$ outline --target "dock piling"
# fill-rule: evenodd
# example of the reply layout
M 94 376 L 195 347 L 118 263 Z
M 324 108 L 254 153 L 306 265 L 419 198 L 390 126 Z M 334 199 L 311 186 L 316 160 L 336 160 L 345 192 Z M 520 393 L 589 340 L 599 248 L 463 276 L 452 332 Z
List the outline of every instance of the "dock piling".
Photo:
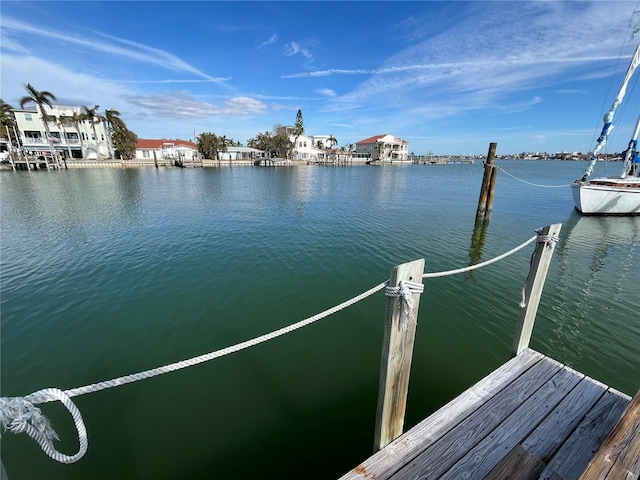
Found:
M 555 241 L 546 239 L 558 239 L 562 224 L 552 224 L 540 230 L 538 236 L 538 240 L 532 258 L 528 275 L 524 288 L 524 296 L 523 300 L 526 304 L 522 307 L 512 348 L 512 356 L 516 356 L 524 350 L 528 348 L 540 299 L 548 270 L 555 246 Z
M 403 325 L 401 299 L 396 297 L 388 297 L 385 318 L 385 326 L 381 360 L 381 366 L 374 440 L 374 451 L 378 451 L 403 433 L 404 420 L 408 388 L 418 312 L 420 293 L 412 293 L 414 304 L 406 323 Z M 398 287 L 401 281 L 422 282 L 425 260 L 421 259 L 396 266 L 391 271 L 389 287 Z
M 493 166 L 497 145 L 497 143 L 490 143 L 486 161 L 484 165 L 484 172 L 482 184 L 477 208 L 476 217 L 477 220 L 489 220 L 491 215 L 497 172 Z

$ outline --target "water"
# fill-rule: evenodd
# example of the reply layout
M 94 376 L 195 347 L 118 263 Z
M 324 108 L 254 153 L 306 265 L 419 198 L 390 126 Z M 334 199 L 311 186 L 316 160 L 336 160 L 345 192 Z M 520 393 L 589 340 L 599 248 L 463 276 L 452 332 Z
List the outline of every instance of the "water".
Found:
M 474 217 L 482 175 L 482 165 L 439 166 L 164 169 L 93 169 L 56 172 L 1 172 L 1 244 L 2 396 L 24 395 L 46 387 L 68 389 L 171 363 L 222 348 L 304 319 L 348 299 L 386 280 L 393 265 L 424 257 L 429 272 L 449 270 L 497 256 L 530 238 L 537 227 L 563 222 L 533 334 L 532 347 L 630 395 L 640 387 L 640 322 L 638 316 L 640 273 L 640 218 L 582 218 L 574 212 L 569 188 L 536 188 L 499 173 L 492 220 L 486 229 L 474 231 Z M 24 435 L 4 434 L 1 455 L 10 479 L 201 479 L 238 477 L 335 479 L 371 454 L 385 303 L 382 291 L 355 306 L 287 336 L 211 362 L 149 380 L 75 398 L 89 431 L 89 452 L 74 465 L 57 465 Z M 411 426 L 508 359 L 532 246 L 498 264 L 463 275 L 428 280 L 421 302 L 406 421 Z M 498 165 L 528 182 L 550 185 L 567 184 L 581 173 L 582 163 L 498 161 Z M 75 453 L 78 444 L 68 414 L 57 404 L 42 406 L 62 439 L 57 445 L 64 453 Z M 618 174 L 619 164 L 601 165 L 599 174 Z

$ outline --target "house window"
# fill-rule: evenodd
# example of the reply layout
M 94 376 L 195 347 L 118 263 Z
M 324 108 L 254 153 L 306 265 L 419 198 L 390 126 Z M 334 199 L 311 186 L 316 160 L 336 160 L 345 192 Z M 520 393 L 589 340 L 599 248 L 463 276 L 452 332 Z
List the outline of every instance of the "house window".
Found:
M 24 116 L 26 121 L 33 121 L 32 116 L 31 114 L 25 114 Z
M 307 148 L 305 147 L 307 147 L 307 143 L 305 140 L 303 147 Z
M 105 140 L 104 135 L 105 134 L 101 134 L 101 138 L 103 142 Z
M 143 158 L 150 158 L 150 152 L 147 150 L 143 150 Z

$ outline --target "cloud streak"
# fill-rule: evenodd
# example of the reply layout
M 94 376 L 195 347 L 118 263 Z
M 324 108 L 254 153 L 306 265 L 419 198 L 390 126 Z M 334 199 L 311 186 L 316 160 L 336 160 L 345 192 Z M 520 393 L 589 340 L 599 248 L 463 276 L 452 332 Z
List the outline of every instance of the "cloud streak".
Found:
M 112 41 L 112 43 L 99 41 L 94 37 L 87 39 L 64 32 L 59 32 L 49 28 L 20 21 L 6 16 L 2 21 L 1 28 L 13 34 L 24 34 L 56 40 L 68 44 L 72 44 L 108 55 L 126 58 L 180 72 L 192 74 L 217 84 L 224 85 L 225 79 L 213 77 L 168 52 L 138 43 L 99 32 L 91 32 L 95 35 Z M 14 44 L 9 46 L 15 48 Z

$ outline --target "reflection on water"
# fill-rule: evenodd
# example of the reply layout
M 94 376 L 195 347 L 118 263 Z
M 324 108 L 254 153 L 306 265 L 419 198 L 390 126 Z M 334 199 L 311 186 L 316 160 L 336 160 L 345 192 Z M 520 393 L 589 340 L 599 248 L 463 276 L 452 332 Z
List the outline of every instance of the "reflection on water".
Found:
M 160 169 L 100 169 L 53 172 L 0 172 L 2 372 L 3 395 L 22 395 L 49 386 L 71 388 L 192 357 L 248 339 L 321 312 L 386 280 L 392 266 L 425 257 L 429 272 L 455 269 L 500 255 L 531 237 L 536 228 L 553 223 L 564 224 L 545 287 L 531 346 L 625 392 L 634 393 L 639 386 L 640 330 L 638 319 L 639 219 L 583 219 L 574 214 L 570 192 L 558 189 L 533 194 L 505 175 L 498 180 L 491 224 L 473 224 L 483 169 L 480 165 L 435 166 Z M 243 462 L 243 474 L 264 478 L 337 478 L 370 453 L 377 392 L 385 299 L 382 293 L 296 333 L 199 367 L 78 399 L 89 429 L 92 448 L 77 465 L 57 467 L 26 440 L 3 437 L 3 460 L 11 478 L 83 479 L 140 478 L 220 478 L 237 475 L 238 460 Z M 505 260 L 467 275 L 428 279 L 421 302 L 406 425 L 415 423 L 508 358 L 532 249 L 524 249 Z M 540 184 L 559 184 L 575 178 L 574 165 L 561 162 L 508 162 L 509 172 Z M 69 444 L 65 414 L 46 406 Z M 274 457 L 273 448 L 295 454 Z
M 553 327 L 554 340 L 550 342 L 567 363 L 575 365 L 583 361 L 587 363 L 600 363 L 602 368 L 607 368 L 608 363 L 620 359 L 619 351 L 625 352 L 621 359 L 637 367 L 640 362 L 640 348 L 634 345 L 630 350 L 623 349 L 626 341 L 640 330 L 638 310 L 640 299 L 637 282 L 640 251 L 640 217 L 584 217 L 574 212 L 567 219 L 552 268 L 558 271 L 555 286 L 553 308 L 554 315 L 550 317 Z M 640 378 L 640 373 L 636 379 L 629 379 L 632 383 Z
M 469 253 L 469 266 L 481 263 L 490 221 L 488 220 L 476 220 L 474 226 Z M 475 270 L 465 273 L 467 279 L 473 278 Z

